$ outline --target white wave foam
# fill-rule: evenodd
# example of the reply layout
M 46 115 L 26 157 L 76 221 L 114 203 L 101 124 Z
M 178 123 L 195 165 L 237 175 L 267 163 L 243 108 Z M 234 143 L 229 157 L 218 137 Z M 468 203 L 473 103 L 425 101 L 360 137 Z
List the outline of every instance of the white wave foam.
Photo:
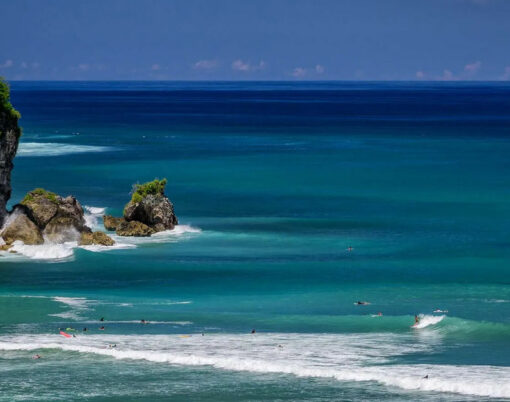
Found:
M 89 304 L 96 301 L 91 300 L 81 297 L 67 297 L 55 296 L 57 297 L 53 297 L 53 300 L 60 303 L 73 307 L 73 308 L 84 309 L 88 308 L 88 304 Z
M 103 229 L 99 222 L 102 218 L 105 212 L 106 208 L 102 207 L 84 206 L 85 213 L 84 217 L 86 225 L 93 230 L 101 230 Z
M 102 207 L 96 207 L 84 205 L 84 209 L 91 214 L 96 215 L 101 215 L 105 213 L 106 208 Z
M 420 329 L 425 328 L 431 325 L 434 325 L 442 321 L 445 317 L 445 315 L 438 316 L 434 316 L 426 315 L 421 314 L 420 316 L 419 323 L 412 326 L 413 328 Z
M 20 241 L 15 241 L 11 250 L 23 256 L 31 259 L 44 260 L 66 260 L 73 257 L 73 248 L 77 247 L 77 242 L 68 242 L 61 244 L 46 243 L 39 245 L 26 245 Z
M 49 316 L 53 316 L 68 319 L 76 320 L 77 321 L 85 318 L 81 315 L 88 310 L 90 305 L 98 302 L 81 297 L 68 297 L 56 296 L 51 299 L 66 306 L 70 308 L 70 310 L 61 313 L 53 314 L 49 314 Z
M 120 243 L 127 244 L 131 244 L 138 245 L 136 244 L 159 243 L 165 243 L 176 242 L 182 237 L 188 234 L 192 234 L 201 233 L 201 229 L 187 225 L 178 225 L 173 228 L 175 229 L 158 232 L 154 234 L 149 237 L 133 237 L 119 236 L 114 234 L 110 235 L 115 241 Z
M 176 242 L 187 234 L 200 233 L 201 229 L 186 225 L 177 225 L 173 230 L 169 230 L 156 233 L 149 237 L 127 237 L 111 234 L 110 236 L 116 243 L 111 246 L 94 245 L 78 246 L 78 241 L 61 243 L 53 243 L 46 241 L 41 245 L 26 245 L 20 241 L 14 242 L 12 248 L 8 251 L 0 251 L 0 255 L 15 260 L 21 257 L 37 260 L 52 260 L 56 262 L 71 260 L 74 256 L 74 249 L 78 248 L 93 252 L 102 252 L 123 249 L 136 248 L 138 244 Z M 98 220 L 105 210 L 105 208 L 85 206 L 87 212 L 85 215 L 86 224 L 94 230 L 101 230 Z M 15 214 L 11 214 L 6 221 L 6 225 L 15 218 Z M 11 254 L 9 251 L 16 252 Z
M 96 152 L 103 152 L 112 150 L 114 148 L 103 146 L 77 145 L 72 144 L 54 143 L 21 142 L 20 142 L 17 154 L 18 157 L 48 156 L 57 156 L 69 154 Z
M 391 364 L 392 358 L 409 353 L 429 351 L 434 345 L 415 342 L 403 335 L 363 334 L 342 335 L 336 334 L 304 334 L 208 335 L 204 336 L 196 335 L 182 337 L 178 335 L 88 335 L 67 339 L 54 335 L 38 335 L 0 336 L 0 350 L 22 350 L 55 349 L 108 356 L 117 359 L 145 360 L 150 362 L 192 366 L 209 366 L 221 369 L 265 373 L 287 374 L 303 377 L 322 377 L 351 382 L 376 382 L 387 386 L 416 391 L 446 392 L 483 397 L 510 398 L 510 367 L 423 364 L 411 365 Z M 108 349 L 110 343 L 115 343 L 118 348 Z

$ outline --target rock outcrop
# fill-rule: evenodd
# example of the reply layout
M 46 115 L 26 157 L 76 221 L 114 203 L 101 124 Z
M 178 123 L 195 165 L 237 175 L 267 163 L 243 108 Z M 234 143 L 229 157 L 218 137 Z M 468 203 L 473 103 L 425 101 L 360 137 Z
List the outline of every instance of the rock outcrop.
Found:
M 115 242 L 107 235 L 104 232 L 98 231 L 94 232 L 85 232 L 81 233 L 79 244 L 82 245 L 93 245 L 112 246 Z
M 133 191 L 131 200 L 126 205 L 123 212 L 123 218 L 115 217 L 107 215 L 103 216 L 104 225 L 107 230 L 115 230 L 118 235 L 123 236 L 149 236 L 156 232 L 173 229 L 178 222 L 173 205 L 169 199 L 165 196 L 164 191 L 167 181 L 166 179 L 159 180 L 155 179 L 154 181 L 135 185 Z
M 16 210 L 5 220 L 5 225 L 1 233 L 1 236 L 6 244 L 10 246 L 14 241 L 19 240 L 28 245 L 33 245 L 42 244 L 44 240 L 40 230 L 37 225 L 33 222 L 20 210 Z
M 3 230 L 0 235 L 8 245 L 19 239 L 26 244 L 41 244 L 45 241 L 53 243 L 62 243 L 72 241 L 80 242 L 85 241 L 91 244 L 113 245 L 114 241 L 108 236 L 101 232 L 92 233 L 91 229 L 86 226 L 83 208 L 77 199 L 72 196 L 63 197 L 43 189 L 36 189 L 26 194 L 21 203 L 16 205 L 8 216 Z
M 120 223 L 125 222 L 125 218 L 114 217 L 110 215 L 103 215 L 103 220 L 105 229 L 110 231 L 114 231 L 116 230 Z
M 173 204 L 170 201 L 164 194 L 147 194 L 141 201 L 137 202 L 130 201 L 124 208 L 124 219 L 127 221 L 136 221 L 141 222 L 152 228 L 156 232 L 173 229 L 178 222 L 174 212 Z
M 150 236 L 156 232 L 153 229 L 143 223 L 136 221 L 122 221 L 117 227 L 116 231 L 117 235 L 122 236 L 127 236 L 146 237 Z
M 19 139 L 21 135 L 21 130 L 17 123 L 21 115 L 11 106 L 9 98 L 9 87 L 5 82 L 0 80 L 0 228 L 7 216 L 6 205 L 11 195 L 11 172 L 13 168 L 13 160 L 17 151 Z

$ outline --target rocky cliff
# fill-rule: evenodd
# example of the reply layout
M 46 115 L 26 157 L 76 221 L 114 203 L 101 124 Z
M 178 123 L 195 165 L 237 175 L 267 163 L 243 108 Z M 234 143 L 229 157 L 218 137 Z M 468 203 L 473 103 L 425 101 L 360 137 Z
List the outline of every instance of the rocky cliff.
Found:
M 9 86 L 2 80 L 0 80 L 0 228 L 7 216 L 6 205 L 11 195 L 11 172 L 13 168 L 13 160 L 16 154 L 21 130 L 18 125 L 18 121 L 20 117 L 19 113 L 14 109 L 10 103 L 9 96 Z

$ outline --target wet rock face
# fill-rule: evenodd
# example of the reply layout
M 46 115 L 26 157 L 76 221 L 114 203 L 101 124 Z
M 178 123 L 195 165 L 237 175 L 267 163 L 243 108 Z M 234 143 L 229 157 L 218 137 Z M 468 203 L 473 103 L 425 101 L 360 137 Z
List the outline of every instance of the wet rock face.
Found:
M 119 225 L 120 223 L 125 222 L 125 219 L 123 218 L 114 217 L 110 215 L 103 215 L 103 220 L 105 229 L 111 231 L 115 231 Z
M 0 234 L 6 244 L 10 245 L 17 240 L 23 241 L 24 244 L 31 245 L 43 244 L 44 240 L 42 234 L 38 226 L 33 222 L 21 211 L 15 211 L 6 219 L 4 228 Z
M 149 194 L 142 199 L 141 201 L 137 202 L 130 201 L 126 206 L 124 210 L 124 217 L 126 221 L 138 221 L 152 228 L 156 232 L 173 229 L 178 223 L 177 217 L 175 215 L 173 205 L 167 197 L 162 194 Z
M 89 232 L 90 230 L 85 223 L 83 208 L 76 198 L 72 196 L 68 196 L 64 198 L 57 196 L 57 203 L 58 207 L 55 215 L 48 223 L 48 225 L 64 227 L 65 226 L 74 228 L 76 231 L 81 232 L 85 231 Z
M 22 201 L 21 204 L 27 207 L 29 215 L 39 228 L 43 229 L 56 214 L 58 209 L 58 202 L 55 194 L 52 200 L 47 194 L 54 194 L 47 192 L 43 193 L 41 188 L 39 191 L 35 190 L 28 193 Z
M 115 244 L 114 240 L 103 232 L 99 231 L 91 233 L 85 232 L 81 233 L 79 245 L 94 245 L 111 246 Z
M 61 243 L 69 241 L 79 241 L 81 232 L 92 232 L 85 224 L 83 207 L 74 196 L 62 197 L 54 193 L 41 189 L 36 189 L 26 194 L 21 203 L 26 210 L 26 214 L 42 231 L 43 237 L 47 240 L 54 243 Z
M 116 230 L 116 234 L 120 236 L 127 236 L 146 237 L 150 236 L 156 232 L 153 229 L 143 223 L 136 221 L 123 221 L 118 225 Z

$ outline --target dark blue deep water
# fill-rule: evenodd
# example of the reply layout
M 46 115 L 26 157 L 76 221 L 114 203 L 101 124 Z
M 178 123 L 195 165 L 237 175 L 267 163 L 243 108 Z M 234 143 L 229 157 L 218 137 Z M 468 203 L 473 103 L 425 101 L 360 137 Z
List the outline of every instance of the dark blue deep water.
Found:
M 85 249 L 67 245 L 17 246 L 18 253 L 0 255 L 0 400 L 201 400 L 208 401 L 303 400 L 478 400 L 510 398 L 510 85 L 499 83 L 267 83 L 77 82 L 14 82 L 11 87 L 12 104 L 22 113 L 23 133 L 13 175 L 12 206 L 35 186 L 76 196 L 85 207 L 90 224 L 101 229 L 103 212 L 120 216 L 133 184 L 163 177 L 181 224 L 173 231 L 147 239 L 116 238 L 114 249 Z M 67 339 L 57 334 L 59 328 L 76 328 L 76 338 Z M 410 328 L 416 314 L 421 316 L 419 328 Z M 99 331 L 99 317 L 105 317 L 105 331 Z M 36 361 L 30 357 L 37 352 L 44 357 Z

